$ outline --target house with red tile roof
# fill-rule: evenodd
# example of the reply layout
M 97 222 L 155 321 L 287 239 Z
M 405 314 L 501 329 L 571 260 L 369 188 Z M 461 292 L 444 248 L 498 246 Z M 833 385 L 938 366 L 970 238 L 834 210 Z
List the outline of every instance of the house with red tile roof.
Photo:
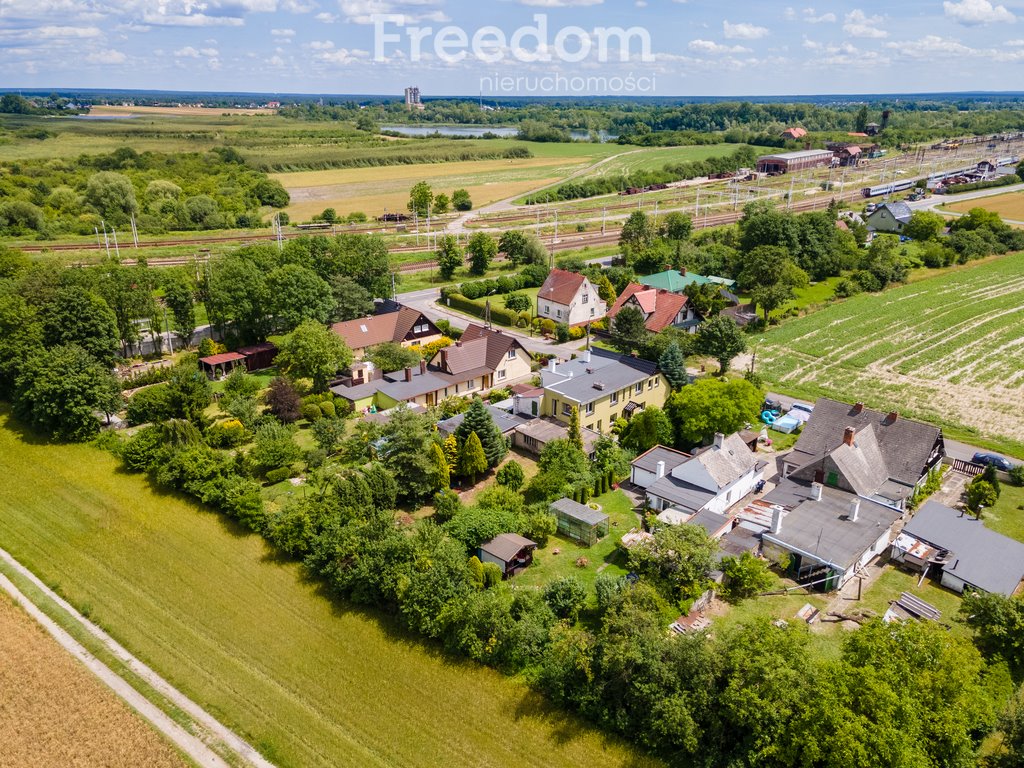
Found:
M 686 295 L 674 293 L 663 289 L 652 288 L 631 282 L 620 295 L 608 313 L 609 318 L 614 319 L 624 306 L 631 306 L 640 310 L 644 317 L 647 330 L 653 333 L 658 333 L 671 326 L 685 328 L 694 333 L 701 319 L 689 305 L 689 300 Z
M 801 127 L 789 127 L 781 133 L 782 138 L 786 139 L 795 140 L 805 137 L 807 134 L 807 130 Z
M 543 319 L 549 319 L 557 323 L 565 323 L 571 326 L 587 324 L 605 317 L 607 313 L 607 304 L 600 299 L 597 289 L 585 275 L 558 269 L 552 269 L 538 293 L 537 302 L 537 316 Z
M 441 338 L 441 332 L 432 321 L 421 312 L 412 308 L 399 305 L 399 310 L 333 324 L 331 329 L 342 338 L 357 358 L 362 357 L 367 349 L 378 344 L 390 342 L 413 348 L 426 344 Z

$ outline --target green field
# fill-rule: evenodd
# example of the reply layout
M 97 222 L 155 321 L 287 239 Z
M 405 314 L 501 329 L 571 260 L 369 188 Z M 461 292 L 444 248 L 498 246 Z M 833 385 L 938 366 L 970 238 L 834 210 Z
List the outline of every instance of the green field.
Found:
M 858 401 L 943 426 L 953 436 L 1024 456 L 1024 357 L 1024 252 L 976 265 L 972 265 L 878 294 L 859 295 L 769 331 L 758 349 L 758 369 L 774 389 L 801 397 L 826 395 L 851 402 Z
M 178 497 L 155 493 L 142 477 L 121 473 L 114 458 L 91 446 L 50 446 L 20 432 L 5 412 L 0 413 L 0 461 L 10 477 L 0 490 L 0 544 L 171 682 L 257 746 L 269 759 L 282 766 L 422 766 L 467 764 L 501 766 L 526 760 L 536 765 L 637 766 L 649 763 L 621 744 L 548 707 L 522 685 L 483 668 L 453 659 L 407 635 L 389 618 L 329 601 L 316 584 L 304 582 L 297 565 L 278 561 L 259 537 L 245 532 L 218 515 L 197 508 Z
M 738 144 L 711 144 L 706 145 L 654 148 L 647 148 L 631 151 L 625 147 L 626 153 L 602 165 L 583 178 L 588 178 L 611 175 L 624 175 L 639 171 L 649 171 L 662 170 L 665 165 L 685 162 L 705 160 L 709 158 L 727 155 L 746 145 Z

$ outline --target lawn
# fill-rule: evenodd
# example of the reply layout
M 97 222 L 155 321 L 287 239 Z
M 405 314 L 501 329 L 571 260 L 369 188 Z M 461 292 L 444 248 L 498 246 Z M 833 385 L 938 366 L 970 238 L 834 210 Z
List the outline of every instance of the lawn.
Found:
M 1024 252 L 928 278 L 878 294 L 858 295 L 768 331 L 758 346 L 758 370 L 775 390 L 801 397 L 831 396 L 851 402 L 860 401 L 881 410 L 891 410 L 944 427 L 951 436 L 1024 457 L 1024 413 L 1019 406 L 1024 396 L 1024 370 L 1020 356 L 1024 341 Z
M 623 175 L 640 171 L 662 170 L 665 165 L 686 162 L 705 160 L 709 158 L 729 155 L 743 146 L 739 144 L 714 144 L 708 145 L 655 148 L 647 148 L 630 151 L 626 148 L 623 155 L 601 165 L 583 178 L 589 178 L 612 175 Z
M 1002 218 L 1018 221 L 1024 221 L 1024 192 L 1011 192 L 1011 193 L 996 195 L 957 202 L 943 206 L 943 209 L 964 214 L 973 208 L 981 208 L 998 213 Z
M 422 766 L 460 763 L 473 754 L 473 764 L 503 766 L 527 754 L 542 755 L 545 765 L 643 765 L 644 760 L 625 746 L 590 729 L 575 719 L 552 711 L 518 682 L 453 658 L 407 635 L 388 617 L 330 601 L 316 584 L 304 581 L 298 565 L 279 561 L 260 538 L 178 497 L 154 492 L 143 477 L 121 473 L 114 458 L 91 446 L 50 446 L 20 433 L 5 412 L 0 414 L 0 456 L 10 478 L 0 489 L 0 544 L 153 668 L 249 740 L 279 766 Z
M 66 651 L 5 593 L 0 594 L 0 691 L 0 761 L 4 765 L 40 766 L 47 765 L 100 765 L 117 768 L 141 765 L 170 768 L 188 765 L 183 757 L 73 656 Z
M 517 585 L 541 587 L 555 579 L 571 575 L 576 577 L 591 590 L 598 573 L 606 573 L 618 576 L 627 574 L 625 555 L 618 545 L 622 535 L 639 526 L 640 522 L 632 507 L 630 500 L 620 491 L 612 491 L 591 501 L 600 505 L 603 512 L 609 515 L 609 534 L 592 547 L 582 546 L 567 538 L 557 535 L 550 537 L 544 548 L 535 551 L 533 565 L 514 579 Z M 588 561 L 585 567 L 578 567 L 577 562 L 582 557 Z
M 856 608 L 874 611 L 879 616 L 884 615 L 891 601 L 896 600 L 904 591 L 912 594 L 939 610 L 942 615 L 941 621 L 960 634 L 969 635 L 969 630 L 956 618 L 962 600 L 961 596 L 928 579 L 918 587 L 920 575 L 911 573 L 890 566 L 885 568 L 880 577 L 867 588 L 860 603 L 855 603 Z
M 1015 539 L 1024 543 L 1024 488 L 1013 486 L 1007 482 L 1001 482 L 1001 495 L 996 505 L 990 509 L 985 510 L 982 519 L 986 526 L 1004 535 Z

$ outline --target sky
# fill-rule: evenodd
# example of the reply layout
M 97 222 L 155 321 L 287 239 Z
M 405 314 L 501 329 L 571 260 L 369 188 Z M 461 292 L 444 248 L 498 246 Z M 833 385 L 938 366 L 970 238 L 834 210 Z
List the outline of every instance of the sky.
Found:
M 811 5 L 749 0 L 0 0 L 0 84 L 9 88 L 97 88 L 343 94 L 401 94 L 405 86 L 418 86 L 425 97 L 447 95 L 519 96 L 576 95 L 703 96 L 1020 90 L 1024 81 L 1024 0 L 858 0 Z

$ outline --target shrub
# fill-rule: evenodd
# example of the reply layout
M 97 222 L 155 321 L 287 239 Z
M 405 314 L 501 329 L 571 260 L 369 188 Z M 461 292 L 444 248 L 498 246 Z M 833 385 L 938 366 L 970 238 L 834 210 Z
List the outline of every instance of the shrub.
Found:
M 318 405 L 323 417 L 331 419 L 336 418 L 337 414 L 333 400 L 325 400 Z
M 582 339 L 585 335 L 585 330 L 581 327 L 571 327 L 568 332 L 569 340 L 573 340 L 573 341 Z
M 558 343 L 563 343 L 570 340 L 570 327 L 565 323 L 559 323 L 555 325 L 555 336 Z
M 554 334 L 555 330 L 555 325 L 554 321 L 547 318 L 541 320 L 541 329 L 544 334 L 549 335 Z
M 1024 486 L 1024 464 L 1020 464 L 1010 469 L 1009 474 L 1010 482 L 1016 486 Z
M 278 469 L 272 470 L 266 474 L 267 483 L 272 485 L 288 479 L 293 475 L 290 467 L 283 467 Z
M 232 448 L 241 444 L 247 437 L 246 430 L 240 421 L 236 419 L 232 419 L 215 423 L 206 430 L 206 441 L 212 448 Z
M 301 412 L 302 418 L 310 422 L 314 422 L 323 417 L 323 412 L 319 404 L 313 403 L 309 403 L 301 407 Z
M 517 491 L 521 488 L 525 481 L 525 474 L 520 464 L 514 461 L 510 461 L 498 470 L 496 477 L 496 481 L 498 484 L 506 487 L 513 491 Z
M 437 492 L 434 496 L 433 500 L 435 511 L 435 518 L 440 522 L 445 522 L 453 518 L 462 507 L 459 497 L 454 491 L 447 489 Z
M 160 384 L 136 391 L 128 401 L 126 411 L 126 419 L 130 425 L 137 425 L 149 422 L 158 422 L 171 418 L 174 409 L 171 400 L 171 391 L 168 385 Z

